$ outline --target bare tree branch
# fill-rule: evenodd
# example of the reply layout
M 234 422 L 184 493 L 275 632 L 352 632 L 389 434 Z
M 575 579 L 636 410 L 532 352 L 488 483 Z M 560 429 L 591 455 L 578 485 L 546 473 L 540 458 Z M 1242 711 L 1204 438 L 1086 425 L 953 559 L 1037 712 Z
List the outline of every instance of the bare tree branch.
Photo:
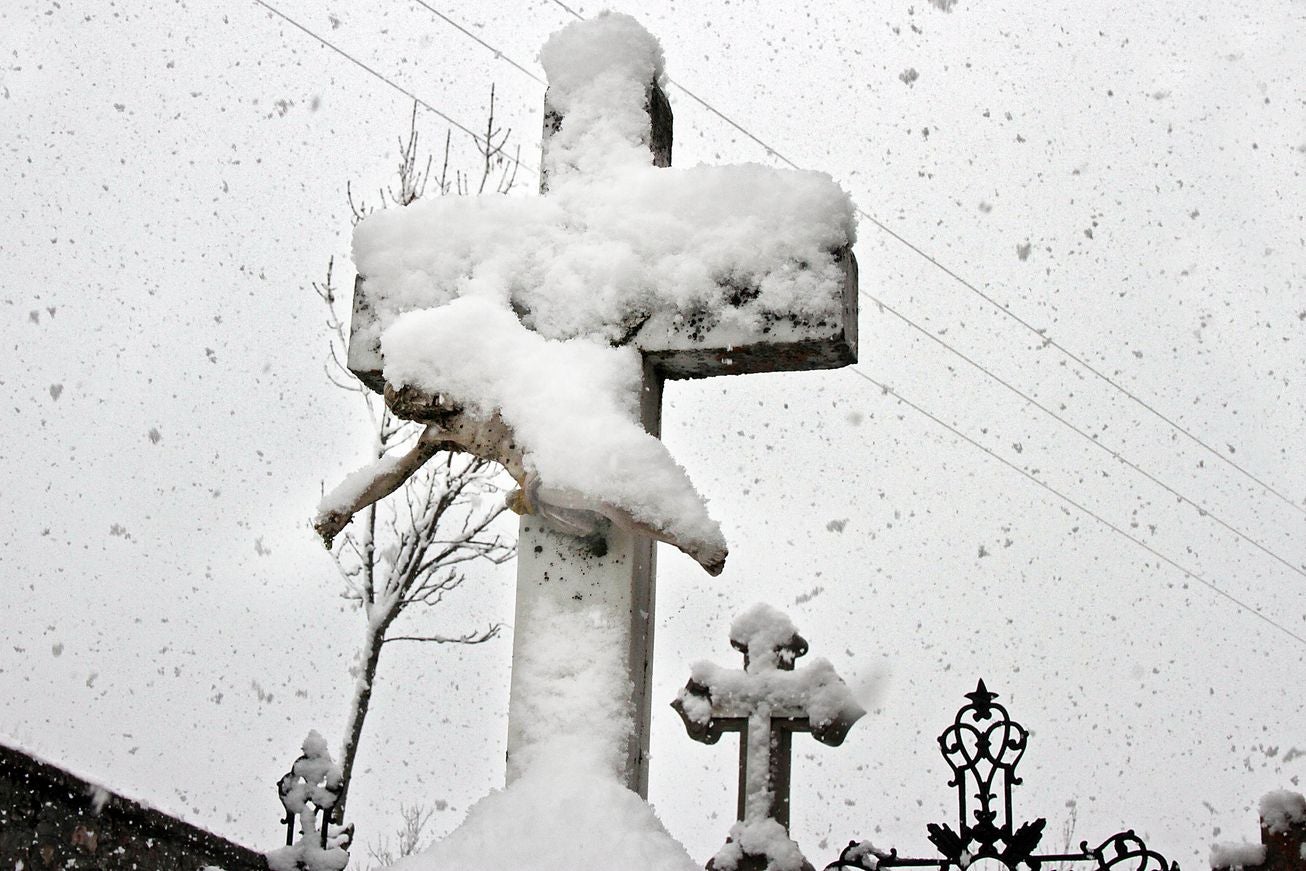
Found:
M 495 623 L 482 632 L 476 633 L 468 633 L 461 636 L 451 637 L 435 635 L 431 636 L 395 636 L 385 639 L 385 643 L 401 641 L 410 641 L 443 644 L 449 643 L 473 645 L 483 643 L 497 637 L 503 628 L 503 624 Z
M 400 815 L 403 822 L 397 833 L 398 843 L 396 849 L 391 849 L 390 840 L 386 838 L 368 848 L 369 857 L 381 868 L 394 864 L 398 859 L 417 853 L 424 848 L 423 831 L 433 815 L 433 810 L 419 805 L 408 806 L 400 804 Z
M 468 581 L 467 570 L 479 560 L 489 567 L 512 559 L 516 545 L 489 531 L 505 510 L 499 465 L 481 459 L 453 456 L 451 451 L 503 441 L 504 429 L 501 419 L 426 428 L 395 417 L 377 395 L 355 380 L 347 365 L 349 299 L 336 288 L 333 258 L 328 261 L 325 279 L 311 286 L 326 310 L 325 325 L 329 339 L 322 366 L 326 380 L 338 389 L 358 395 L 372 434 L 371 457 L 376 463 L 373 479 L 314 522 L 331 551 L 345 600 L 356 602 L 366 619 L 355 676 L 357 680 L 350 706 L 341 756 L 344 784 L 333 815 L 341 820 L 383 647 L 394 640 L 449 644 L 482 644 L 500 635 L 503 623 L 457 635 L 412 631 L 400 636 L 389 635 L 392 624 L 413 605 L 436 606 Z M 472 177 L 452 165 L 451 133 L 446 133 L 438 176 L 433 174 L 434 154 L 423 155 L 415 105 L 406 136 L 398 137 L 396 173 L 391 182 L 377 187 L 378 205 L 366 203 L 345 185 L 352 223 L 357 224 L 378 208 L 405 207 L 432 191 L 438 195 L 469 193 Z M 485 191 L 496 174 L 496 190 L 506 194 L 515 180 L 516 164 L 505 159 L 510 133 L 495 125 L 495 94 L 492 88 L 486 127 L 488 137 L 478 150 L 479 192 Z M 404 820 L 397 857 L 387 843 L 371 854 L 382 865 L 415 850 L 431 811 L 416 807 L 400 809 Z M 519 480 L 524 473 L 517 455 L 493 456 Z

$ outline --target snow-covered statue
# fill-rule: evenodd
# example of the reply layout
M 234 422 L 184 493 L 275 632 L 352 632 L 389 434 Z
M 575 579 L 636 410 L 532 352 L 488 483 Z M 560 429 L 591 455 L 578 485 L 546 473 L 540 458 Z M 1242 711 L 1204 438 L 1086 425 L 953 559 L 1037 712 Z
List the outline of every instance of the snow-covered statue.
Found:
M 328 541 L 361 509 L 390 493 L 440 450 L 465 450 L 501 464 L 518 484 L 509 504 L 521 513 L 505 787 L 475 804 L 462 824 L 413 867 L 433 871 L 486 867 L 563 871 L 590 867 L 693 871 L 695 864 L 660 824 L 647 802 L 651 712 L 656 540 L 673 544 L 715 575 L 723 570 L 728 549 L 720 528 L 684 470 L 658 439 L 664 379 L 831 368 L 855 362 L 857 294 L 852 204 L 828 175 L 751 165 L 671 168 L 671 109 L 662 91 L 663 55 L 657 41 L 628 15 L 603 14 L 554 33 L 540 55 L 550 81 L 545 99 L 541 197 L 452 197 L 423 200 L 370 215 L 354 231 L 357 272 L 348 366 L 398 416 L 427 426 L 406 455 L 382 461 L 352 476 L 323 501 L 315 526 Z
M 841 366 L 856 360 L 856 281 L 853 208 L 845 192 L 825 174 L 747 165 L 670 169 L 670 108 L 658 84 L 664 79 L 662 50 L 655 39 L 628 15 L 606 14 L 561 30 L 546 43 L 540 58 L 548 76 L 540 197 L 443 197 L 374 213 L 357 225 L 352 246 L 358 271 L 349 354 L 350 370 L 385 397 L 396 415 L 428 425 L 409 453 L 358 472 L 324 500 L 314 526 L 328 543 L 360 509 L 387 495 L 439 450 L 467 451 L 501 464 L 519 484 L 509 503 L 519 513 L 537 515 L 556 531 L 596 538 L 612 523 L 678 547 L 715 576 L 728 555 L 723 534 L 685 472 L 657 438 L 662 379 Z

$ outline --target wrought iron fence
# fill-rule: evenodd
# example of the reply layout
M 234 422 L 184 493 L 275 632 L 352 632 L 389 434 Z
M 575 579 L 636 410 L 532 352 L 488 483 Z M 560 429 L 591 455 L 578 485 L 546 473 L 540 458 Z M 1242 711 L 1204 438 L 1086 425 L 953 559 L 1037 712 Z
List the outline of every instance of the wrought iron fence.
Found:
M 958 711 L 952 724 L 938 737 L 939 749 L 953 772 L 948 785 L 957 789 L 958 828 L 942 822 L 927 825 L 928 838 L 941 855 L 934 858 L 899 857 L 896 850 L 882 851 L 865 841 L 850 841 L 838 859 L 825 869 L 865 869 L 871 871 L 900 867 L 934 867 L 944 871 L 963 871 L 980 859 L 994 859 L 1013 871 L 1039 871 L 1046 863 L 1058 863 L 1063 867 L 1086 862 L 1100 871 L 1179 871 L 1178 865 L 1148 847 L 1132 830 L 1114 834 L 1095 847 L 1082 840 L 1078 852 L 1037 853 L 1047 821 L 1043 817 L 1017 824 L 1012 809 L 1012 788 L 1022 783 L 1015 771 L 1027 747 L 1028 734 L 980 679 L 976 690 L 965 695 L 969 702 Z

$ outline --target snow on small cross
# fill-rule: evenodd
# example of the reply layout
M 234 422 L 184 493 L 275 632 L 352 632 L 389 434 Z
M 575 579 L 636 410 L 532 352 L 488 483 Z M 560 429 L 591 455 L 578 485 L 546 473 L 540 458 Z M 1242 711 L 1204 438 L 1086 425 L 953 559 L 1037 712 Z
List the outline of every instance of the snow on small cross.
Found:
M 511 505 L 521 514 L 536 514 L 559 531 L 596 537 L 608 522 L 675 545 L 717 575 L 727 555 L 723 534 L 686 474 L 640 419 L 641 397 L 651 379 L 842 366 L 856 359 L 856 277 L 853 208 L 845 192 L 825 174 L 740 165 L 670 170 L 670 109 L 657 84 L 663 77 L 661 46 L 626 15 L 609 14 L 571 26 L 552 37 L 540 56 L 549 78 L 542 177 L 547 197 L 436 197 L 371 215 L 355 229 L 354 256 L 358 271 L 348 365 L 364 382 L 385 392 L 392 411 L 432 427 L 409 455 L 362 471 L 323 501 L 316 526 L 326 539 L 342 529 L 354 512 L 386 495 L 439 449 L 461 448 L 503 464 L 520 485 Z
M 865 713 L 827 659 L 818 659 L 798 669 L 794 664 L 809 648 L 786 615 L 767 604 L 757 604 L 737 617 L 730 628 L 731 646 L 744 654 L 744 669 L 727 669 L 708 662 L 694 664 L 689 682 L 673 703 L 693 740 L 715 744 L 725 731 L 740 731 L 742 743 L 738 824 L 731 829 L 728 842 L 707 866 L 714 871 L 745 871 L 766 868 L 776 871 L 802 871 L 811 867 L 788 835 L 791 737 L 794 732 L 810 732 L 820 742 L 834 747 L 842 743 L 852 725 Z

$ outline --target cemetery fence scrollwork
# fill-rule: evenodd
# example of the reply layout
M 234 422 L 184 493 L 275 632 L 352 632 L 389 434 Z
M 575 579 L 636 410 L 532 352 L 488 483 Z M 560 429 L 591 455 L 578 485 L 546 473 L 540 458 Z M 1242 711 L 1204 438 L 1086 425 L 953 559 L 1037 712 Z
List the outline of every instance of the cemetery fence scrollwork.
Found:
M 863 869 L 867 871 L 903 867 L 930 867 L 963 871 L 978 859 L 995 859 L 1013 871 L 1039 871 L 1047 863 L 1057 863 L 1067 871 L 1076 863 L 1086 863 L 1085 871 L 1179 871 L 1178 865 L 1148 847 L 1132 830 L 1114 834 L 1093 849 L 1083 840 L 1077 852 L 1037 853 L 1047 821 L 1044 817 L 1016 824 L 1012 809 L 1012 787 L 1022 784 L 1015 771 L 1027 747 L 1029 732 L 1015 720 L 980 679 L 975 691 L 965 695 L 969 702 L 958 711 L 952 724 L 938 737 L 939 750 L 953 773 L 948 785 L 957 789 L 958 824 L 955 829 L 947 823 L 927 824 L 928 839 L 940 853 L 936 858 L 899 857 L 897 850 L 880 850 L 867 841 L 850 841 L 837 860 L 825 869 Z

